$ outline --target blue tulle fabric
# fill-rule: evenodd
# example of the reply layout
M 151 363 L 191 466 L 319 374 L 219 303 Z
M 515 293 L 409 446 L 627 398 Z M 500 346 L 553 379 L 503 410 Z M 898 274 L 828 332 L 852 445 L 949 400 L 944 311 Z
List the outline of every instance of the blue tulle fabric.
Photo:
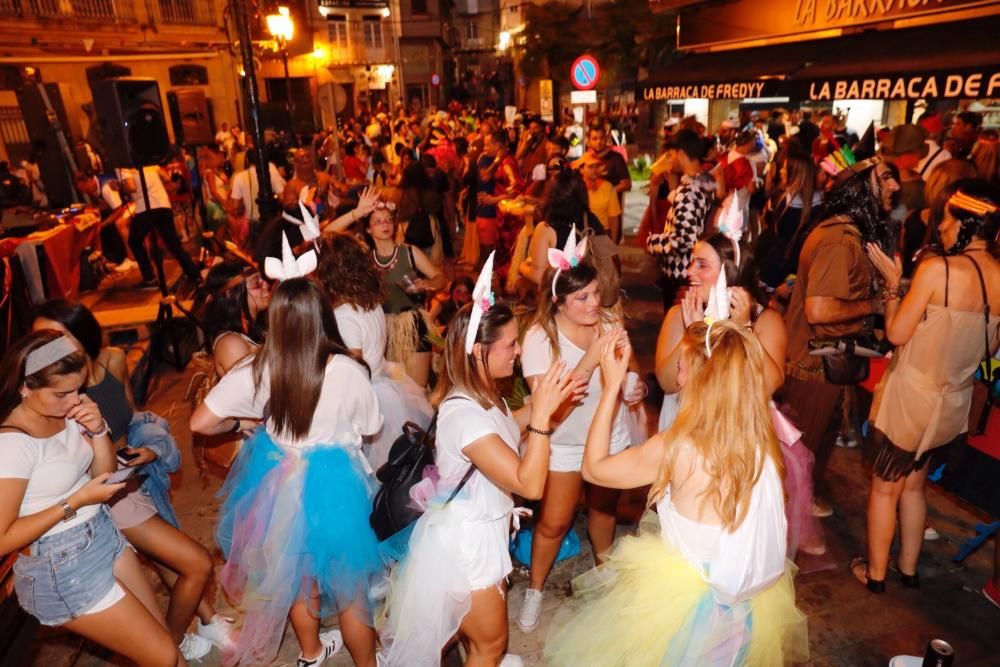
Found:
M 245 611 L 245 621 L 236 648 L 223 654 L 224 664 L 270 664 L 278 652 L 289 610 L 296 601 L 305 601 L 314 615 L 322 618 L 350 610 L 371 626 L 373 606 L 369 591 L 372 583 L 384 573 L 378 542 L 368 522 L 375 482 L 362 466 L 357 450 L 332 444 L 301 450 L 285 449 L 276 444 L 261 427 L 246 442 L 220 493 L 224 499 L 216 538 L 227 560 L 220 577 L 226 593 Z

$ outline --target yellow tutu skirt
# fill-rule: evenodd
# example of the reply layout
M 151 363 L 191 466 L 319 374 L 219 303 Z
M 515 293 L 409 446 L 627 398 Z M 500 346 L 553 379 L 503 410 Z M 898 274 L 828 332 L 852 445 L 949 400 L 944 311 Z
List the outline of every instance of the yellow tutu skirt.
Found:
M 808 635 L 805 615 L 795 607 L 793 580 L 795 567 L 790 561 L 784 575 L 770 587 L 738 605 L 727 606 L 717 603 L 709 586 L 697 571 L 663 541 L 657 528 L 633 537 L 625 537 L 616 544 L 607 563 L 573 580 L 575 601 L 568 606 L 567 615 L 558 614 L 544 650 L 547 664 L 570 667 L 650 667 L 746 665 L 751 666 L 773 666 L 808 661 Z

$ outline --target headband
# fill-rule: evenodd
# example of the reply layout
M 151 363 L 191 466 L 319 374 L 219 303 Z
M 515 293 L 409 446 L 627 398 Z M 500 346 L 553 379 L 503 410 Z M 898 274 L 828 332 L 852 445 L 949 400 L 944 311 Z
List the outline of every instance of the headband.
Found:
M 970 196 L 959 190 L 949 198 L 947 205 L 979 216 L 983 216 L 995 213 L 1000 209 L 995 205 L 987 201 Z
M 282 231 L 282 258 L 269 257 L 265 258 L 265 274 L 272 280 L 279 281 L 306 276 L 317 268 L 318 260 L 315 250 L 311 249 L 300 257 L 296 258 L 288 241 L 286 234 Z
M 78 351 L 78 347 L 74 344 L 68 335 L 63 335 L 35 349 L 28 354 L 25 364 L 25 377 L 29 376 Z
M 711 327 L 716 321 L 706 317 L 706 321 L 708 325 L 706 330 L 705 341 L 706 355 L 709 359 L 711 357 L 712 349 L 710 342 L 710 335 Z
M 863 160 L 858 162 L 854 153 L 849 147 L 843 146 L 831 153 L 820 162 L 820 167 L 828 174 L 832 177 L 836 177 L 847 170 L 859 172 L 882 161 L 878 156 Z
M 492 290 L 493 269 L 495 253 L 493 250 L 484 264 L 479 275 L 472 294 L 472 307 L 464 344 L 466 354 L 471 354 L 478 330 L 483 314 L 489 311 L 495 304 L 495 296 Z
M 587 249 L 587 237 L 577 245 L 576 240 L 576 234 L 575 223 L 572 227 L 563 250 L 552 248 L 548 249 L 548 261 L 550 266 L 556 269 L 551 286 L 552 297 L 556 299 L 556 283 L 562 271 L 575 268 L 584 257 Z
M 313 214 L 311 210 L 302 200 L 300 195 L 299 207 L 302 217 L 301 221 L 283 210 L 282 215 L 283 219 L 300 227 L 303 238 L 307 241 L 315 241 L 320 235 L 319 216 Z M 308 186 L 302 189 L 307 190 Z

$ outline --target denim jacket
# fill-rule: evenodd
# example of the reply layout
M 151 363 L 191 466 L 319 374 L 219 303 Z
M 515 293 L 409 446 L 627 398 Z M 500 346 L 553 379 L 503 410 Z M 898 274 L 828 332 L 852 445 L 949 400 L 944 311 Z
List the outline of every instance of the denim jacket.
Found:
M 158 458 L 142 468 L 144 477 L 140 491 L 151 498 L 160 517 L 179 530 L 179 521 L 169 499 L 170 480 L 169 474 L 178 471 L 180 464 L 180 453 L 176 443 L 170 432 L 167 420 L 152 412 L 146 411 L 134 413 L 128 428 L 128 443 L 131 448 L 145 447 L 156 453 Z

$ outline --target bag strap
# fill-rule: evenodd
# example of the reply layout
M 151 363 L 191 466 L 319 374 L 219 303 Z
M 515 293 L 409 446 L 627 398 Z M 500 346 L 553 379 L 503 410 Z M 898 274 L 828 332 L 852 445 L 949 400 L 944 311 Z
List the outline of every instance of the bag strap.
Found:
M 923 167 L 918 173 L 922 179 L 929 168 L 944 149 L 943 146 L 939 146 L 937 151 L 926 161 Z
M 459 483 L 452 492 L 444 503 L 446 505 L 450 503 L 458 494 L 466 484 L 476 470 L 476 467 L 473 463 L 469 468 Z

